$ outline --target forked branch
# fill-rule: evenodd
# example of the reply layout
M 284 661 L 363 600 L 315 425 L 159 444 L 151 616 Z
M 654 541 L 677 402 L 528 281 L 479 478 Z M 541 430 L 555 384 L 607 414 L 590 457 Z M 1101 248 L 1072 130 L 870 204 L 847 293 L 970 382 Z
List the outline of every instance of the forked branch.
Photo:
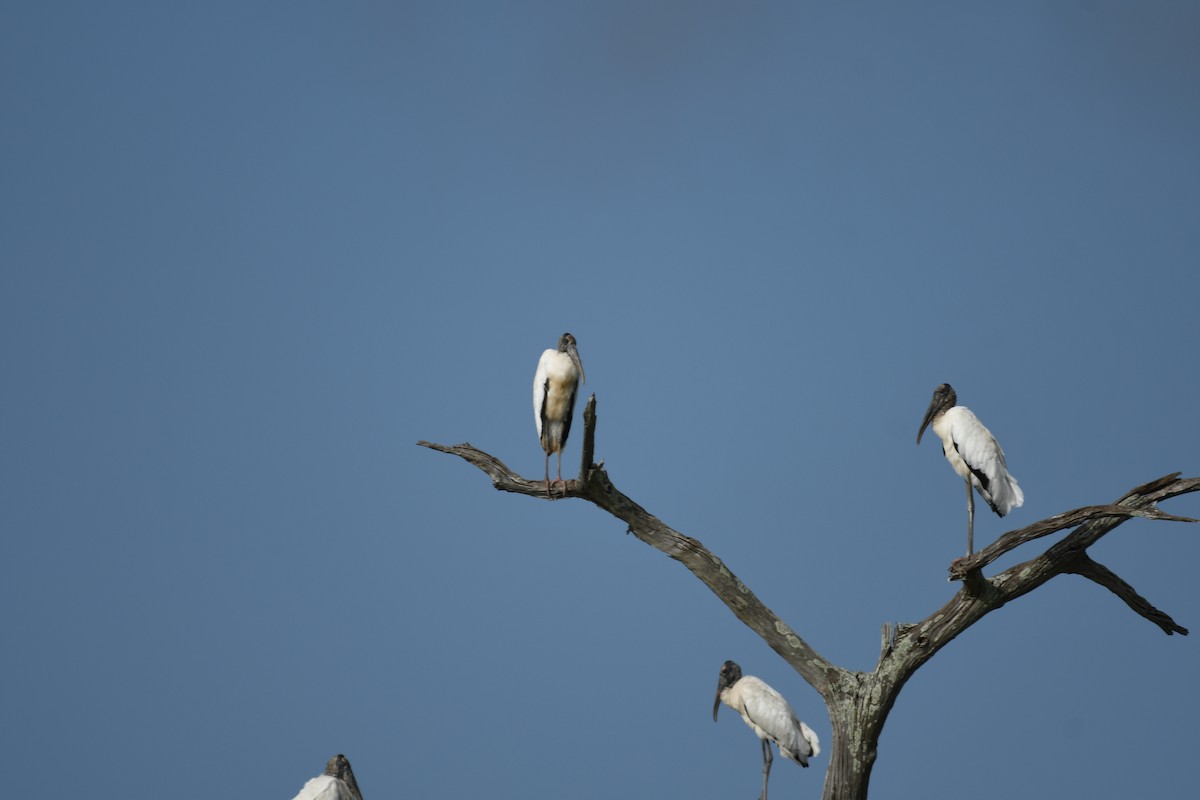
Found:
M 1103 536 L 1131 517 L 1188 522 L 1198 521 L 1161 512 L 1155 505 L 1162 500 L 1200 490 L 1200 478 L 1182 478 L 1176 473 L 1135 488 L 1114 503 L 1077 509 L 1005 534 L 979 552 L 950 564 L 951 578 L 962 581 L 962 588 L 941 608 L 919 623 L 884 626 L 879 661 L 873 673 L 852 672 L 829 662 L 779 618 L 714 555 L 700 541 L 675 531 L 617 489 L 601 464 L 593 464 L 596 398 L 593 394 L 585 408 L 583 458 L 579 476 L 548 494 L 546 482 L 522 478 L 493 456 L 467 444 L 448 446 L 422 441 L 419 445 L 459 456 L 489 475 L 496 489 L 552 500 L 570 497 L 583 498 L 622 520 L 637 538 L 683 564 L 822 695 L 829 710 L 834 734 L 823 797 L 864 800 L 881 730 L 901 688 L 923 663 L 982 617 L 1064 573 L 1079 574 L 1115 593 L 1132 609 L 1168 634 L 1189 632 L 1168 615 L 1154 607 L 1111 570 L 1093 561 L 1085 551 Z M 1069 528 L 1070 532 L 1036 557 L 987 579 L 981 570 L 1004 554 L 1026 543 Z

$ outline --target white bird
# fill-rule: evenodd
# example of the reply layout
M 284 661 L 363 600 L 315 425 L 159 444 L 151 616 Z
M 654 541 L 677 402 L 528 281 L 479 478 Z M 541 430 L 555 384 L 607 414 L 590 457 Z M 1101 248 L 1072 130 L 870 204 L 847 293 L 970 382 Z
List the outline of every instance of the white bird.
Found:
M 323 774 L 309 780 L 293 800 L 362 800 L 362 796 L 358 787 L 348 759 L 341 753 L 330 759 Z
M 997 440 L 968 408 L 956 405 L 957 396 L 950 384 L 941 384 L 936 388 L 921 425 L 917 438 L 918 445 L 926 428 L 931 422 L 934 433 L 941 439 L 945 456 L 955 472 L 965 481 L 968 503 L 968 556 L 973 553 L 973 542 L 974 488 L 998 516 L 1002 517 L 1023 504 L 1024 495 L 1015 478 L 1008 472 L 1004 454 Z
M 775 742 L 783 756 L 792 759 L 803 767 L 808 768 L 808 758 L 818 756 L 820 751 L 818 737 L 805 723 L 799 720 L 786 700 L 776 690 L 755 676 L 743 676 L 739 664 L 727 660 L 720 670 L 716 696 L 713 707 L 714 723 L 722 702 L 740 714 L 745 722 L 761 741 L 763 757 L 763 783 L 761 800 L 767 800 L 767 785 L 773 757 L 770 743 Z
M 545 350 L 539 361 L 533 382 L 533 402 L 535 419 L 541 444 L 546 454 L 546 469 L 545 476 L 548 495 L 551 489 L 548 467 L 551 453 L 558 453 L 558 470 L 556 482 L 563 484 L 565 494 L 566 484 L 561 475 L 561 459 L 571 425 L 578 387 L 585 378 L 575 339 L 571 333 L 564 333 L 559 340 L 557 348 Z

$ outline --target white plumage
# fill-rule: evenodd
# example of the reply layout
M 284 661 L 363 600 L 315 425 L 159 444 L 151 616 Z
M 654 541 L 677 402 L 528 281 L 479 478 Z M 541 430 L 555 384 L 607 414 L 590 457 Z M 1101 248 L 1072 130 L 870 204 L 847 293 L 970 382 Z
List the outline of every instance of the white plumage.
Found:
M 968 408 L 956 405 L 957 395 L 949 384 L 942 384 L 936 388 L 916 439 L 919 444 L 925 429 L 932 423 L 932 429 L 942 442 L 944 455 L 955 472 L 965 481 L 968 495 L 968 556 L 973 552 L 973 487 L 998 516 L 1002 517 L 1023 504 L 1024 494 L 1016 480 L 1008 471 L 1003 451 L 996 439 Z
M 533 400 L 535 420 L 540 442 L 546 454 L 546 467 L 545 478 L 549 495 L 551 486 L 548 470 L 550 454 L 558 453 L 556 482 L 565 485 L 561 475 L 561 459 L 571 426 L 578 387 L 585 378 L 574 335 L 565 332 L 560 338 L 557 348 L 545 350 L 538 363 L 533 382 Z
M 809 758 L 819 755 L 820 750 L 818 737 L 805 723 L 799 720 L 783 696 L 759 678 L 752 676 L 743 676 L 739 665 L 732 661 L 726 661 L 721 669 L 713 711 L 714 722 L 721 702 L 738 712 L 744 721 L 761 741 L 763 756 L 763 784 L 761 800 L 767 800 L 767 786 L 772 760 L 771 741 L 777 745 L 781 754 L 807 768 Z
M 348 759 L 341 753 L 330 759 L 323 774 L 309 780 L 293 800 L 363 800 Z

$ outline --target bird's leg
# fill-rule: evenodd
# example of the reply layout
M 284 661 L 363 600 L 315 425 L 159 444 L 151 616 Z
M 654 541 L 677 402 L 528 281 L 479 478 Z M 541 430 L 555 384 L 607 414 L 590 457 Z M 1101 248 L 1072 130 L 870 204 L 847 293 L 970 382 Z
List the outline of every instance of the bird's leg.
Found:
M 767 800 L 767 789 L 769 774 L 772 765 L 773 755 L 770 742 L 766 739 L 760 740 L 762 745 L 764 762 L 763 773 L 763 786 L 761 800 Z
M 564 497 L 566 496 L 567 490 L 566 481 L 564 481 L 561 475 L 561 464 L 562 450 L 560 449 L 557 456 L 557 477 L 555 483 L 558 484 L 562 484 Z
M 968 497 L 968 557 L 973 554 L 973 526 L 974 504 L 974 497 L 973 488 L 969 477 L 966 481 L 966 489 Z
M 551 494 L 551 486 L 549 477 L 548 468 L 550 457 L 549 451 L 546 453 L 545 468 L 545 477 L 547 496 L 549 497 Z

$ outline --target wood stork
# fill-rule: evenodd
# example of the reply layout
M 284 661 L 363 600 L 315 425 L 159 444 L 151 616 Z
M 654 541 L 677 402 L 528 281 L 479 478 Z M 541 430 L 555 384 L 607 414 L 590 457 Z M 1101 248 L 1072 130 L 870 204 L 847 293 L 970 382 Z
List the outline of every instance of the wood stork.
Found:
M 323 774 L 309 780 L 293 800 L 362 800 L 362 796 L 357 784 L 348 759 L 343 754 L 338 754 L 329 760 Z
M 533 402 L 535 419 L 541 444 L 546 454 L 546 465 L 545 476 L 548 496 L 552 491 L 548 468 L 551 453 L 558 453 L 558 469 L 556 483 L 563 484 L 565 494 L 566 484 L 561 475 L 561 459 L 571 425 L 578 387 L 585 378 L 574 335 L 565 332 L 560 338 L 556 349 L 546 349 L 539 360 L 533 383 Z
M 965 481 L 968 504 L 968 556 L 973 553 L 973 526 L 974 504 L 973 486 L 996 514 L 1002 517 L 1023 504 L 1024 495 L 1015 478 L 1008 472 L 1003 451 L 993 435 L 968 408 L 956 405 L 957 397 L 953 388 L 944 382 L 935 389 L 917 436 L 918 446 L 926 428 L 931 422 L 933 431 L 941 440 L 945 456 L 955 472 Z
M 799 720 L 785 699 L 769 685 L 755 676 L 743 676 L 739 664 L 726 660 L 720 671 L 713 711 L 714 723 L 722 702 L 739 713 L 761 742 L 763 758 L 763 783 L 761 800 L 767 800 L 767 785 L 773 757 L 770 743 L 775 742 L 782 755 L 795 761 L 803 767 L 808 768 L 808 758 L 820 755 L 818 736 L 804 723 Z

